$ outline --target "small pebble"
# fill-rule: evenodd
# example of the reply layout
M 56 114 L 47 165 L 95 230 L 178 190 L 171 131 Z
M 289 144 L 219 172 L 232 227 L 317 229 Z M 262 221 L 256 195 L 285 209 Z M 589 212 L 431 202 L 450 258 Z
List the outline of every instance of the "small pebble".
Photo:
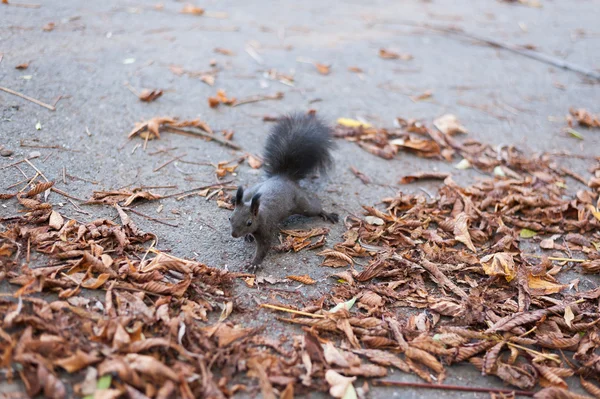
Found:
M 7 149 L 3 149 L 1 150 L 0 151 L 0 156 L 4 157 L 8 157 L 13 155 L 14 153 L 14 151 Z

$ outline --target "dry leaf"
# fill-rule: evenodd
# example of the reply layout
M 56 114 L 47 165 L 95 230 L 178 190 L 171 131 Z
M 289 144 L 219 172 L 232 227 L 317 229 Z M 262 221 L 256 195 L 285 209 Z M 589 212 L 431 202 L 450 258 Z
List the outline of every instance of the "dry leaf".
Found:
M 413 59 L 413 55 L 406 53 L 401 54 L 388 50 L 382 48 L 382 49 L 379 50 L 379 57 L 385 59 L 398 59 L 405 60 L 405 61 Z
M 356 392 L 352 383 L 356 380 L 356 377 L 345 377 L 333 370 L 327 370 L 325 377 L 330 386 L 329 394 L 334 398 L 353 399 L 357 398 Z
M 231 56 L 235 54 L 230 50 L 218 47 L 214 49 L 214 52 L 224 55 L 229 56 Z
M 62 216 L 57 212 L 53 210 L 51 213 L 49 221 L 50 228 L 51 227 L 56 230 L 60 230 L 64 223 L 64 220 Z
M 163 92 L 162 90 L 152 90 L 144 89 L 139 95 L 139 99 L 142 101 L 147 102 L 151 102 L 162 96 Z
M 29 64 L 30 63 L 21 63 L 23 64 L 16 65 L 15 68 L 16 69 L 20 70 L 24 70 L 28 68 Z
M 466 245 L 472 252 L 476 253 L 477 251 L 471 239 L 468 229 L 468 219 L 467 215 L 463 212 L 459 213 L 454 220 L 454 231 L 455 239 L 460 242 Z
M 316 281 L 309 276 L 307 275 L 290 275 L 285 278 L 296 281 L 303 283 L 301 284 L 311 285 L 316 283 Z
M 434 120 L 434 126 L 441 132 L 446 135 L 464 134 L 468 133 L 465 127 L 461 125 L 455 115 L 450 114 L 446 114 Z
M 259 158 L 252 155 L 249 155 L 248 158 L 248 162 L 249 166 L 253 169 L 259 169 L 263 164 L 262 160 L 259 159 Z
M 490 276 L 504 276 L 507 282 L 511 281 L 516 277 L 517 271 L 514 261 L 513 254 L 503 252 L 501 253 L 491 254 L 481 258 L 480 262 L 485 273 Z
M 315 67 L 316 67 L 318 72 L 323 75 L 328 75 L 330 72 L 330 66 L 328 65 L 318 63 L 314 63 Z
M 203 15 L 205 11 L 203 8 L 197 7 L 191 4 L 185 4 L 180 13 L 186 14 L 199 15 Z
M 444 180 L 451 175 L 450 174 L 441 172 L 422 172 L 402 177 L 398 184 L 408 184 L 418 180 Z

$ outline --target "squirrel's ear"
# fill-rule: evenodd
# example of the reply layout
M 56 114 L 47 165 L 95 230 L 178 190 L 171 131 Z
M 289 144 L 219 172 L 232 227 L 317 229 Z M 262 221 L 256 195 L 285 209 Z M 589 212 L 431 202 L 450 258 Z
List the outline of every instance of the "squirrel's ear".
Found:
M 244 190 L 242 186 L 239 186 L 237 190 L 234 202 L 234 205 L 238 206 L 237 205 L 242 203 L 243 201 L 243 196 Z
M 260 199 L 261 195 L 259 192 L 252 197 L 250 209 L 252 214 L 255 216 L 258 214 L 259 207 L 260 203 Z

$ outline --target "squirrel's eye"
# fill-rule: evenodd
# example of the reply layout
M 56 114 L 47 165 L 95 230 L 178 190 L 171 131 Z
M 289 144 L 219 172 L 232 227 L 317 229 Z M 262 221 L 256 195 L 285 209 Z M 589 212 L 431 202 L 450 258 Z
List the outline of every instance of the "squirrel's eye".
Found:
M 246 224 L 248 225 L 246 226 L 251 226 L 252 224 L 252 220 L 248 220 Z

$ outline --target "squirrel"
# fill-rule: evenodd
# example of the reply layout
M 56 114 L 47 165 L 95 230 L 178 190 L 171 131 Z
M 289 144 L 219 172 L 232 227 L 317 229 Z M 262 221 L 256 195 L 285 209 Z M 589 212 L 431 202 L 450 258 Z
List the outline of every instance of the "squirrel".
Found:
M 311 195 L 301 188 L 298 182 L 317 170 L 323 173 L 332 166 L 333 161 L 330 152 L 334 147 L 331 130 L 323 121 L 313 114 L 302 114 L 296 113 L 279 119 L 267 138 L 264 153 L 266 180 L 246 190 L 240 185 L 233 201 L 234 209 L 230 219 L 232 238 L 244 237 L 248 242 L 256 241 L 256 251 L 253 259 L 247 269 L 256 271 L 268 252 L 275 231 L 279 223 L 292 215 L 319 216 L 332 223 L 338 223 L 338 214 L 324 211 L 319 199 Z

